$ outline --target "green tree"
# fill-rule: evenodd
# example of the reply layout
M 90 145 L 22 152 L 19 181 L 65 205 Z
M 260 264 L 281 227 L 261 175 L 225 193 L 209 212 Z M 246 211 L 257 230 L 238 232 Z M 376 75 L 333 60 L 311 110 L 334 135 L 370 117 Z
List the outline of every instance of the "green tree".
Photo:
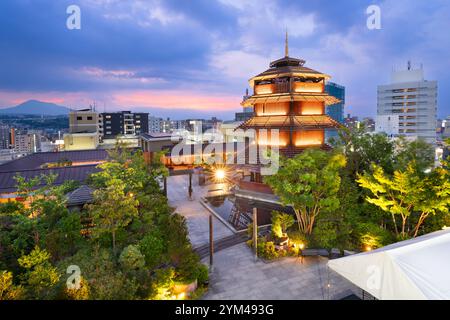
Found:
M 52 297 L 54 286 L 58 283 L 60 276 L 55 267 L 50 264 L 50 254 L 45 250 L 41 250 L 37 245 L 30 253 L 19 258 L 18 261 L 19 265 L 26 270 L 23 276 L 23 282 L 27 290 L 30 297 L 36 299 L 48 299 Z
M 121 266 L 124 271 L 135 271 L 141 269 L 145 266 L 145 259 L 138 246 L 134 245 L 130 245 L 126 247 L 125 247 L 120 255 L 119 260 L 119 262 Z
M 139 243 L 139 247 L 145 258 L 146 265 L 151 268 L 156 267 L 159 263 L 163 261 L 166 247 L 163 239 L 161 234 L 158 229 L 154 229 L 154 230 L 145 236 Z
M 391 173 L 393 170 L 394 148 L 394 144 L 384 133 L 372 134 L 366 132 L 364 126 L 357 128 L 344 128 L 338 132 L 338 138 L 332 138 L 331 143 L 336 149 L 341 150 L 347 159 L 346 166 L 346 174 L 353 178 L 356 178 L 357 173 L 361 173 L 366 171 L 370 171 L 372 163 L 382 167 L 387 172 Z
M 82 273 L 82 276 L 85 281 L 89 291 L 89 300 L 129 300 L 139 298 L 136 293 L 139 285 L 135 278 L 122 272 L 117 266 L 118 265 L 110 249 L 102 248 L 95 244 L 90 247 L 84 248 L 80 250 L 74 255 L 63 260 L 58 265 L 58 269 L 64 273 L 68 266 L 73 265 L 78 265 Z M 83 296 L 84 292 L 74 292 L 75 296 L 79 293 Z M 65 285 L 66 277 L 60 285 Z
M 64 298 L 68 299 L 69 300 L 89 300 L 90 296 L 90 291 L 88 283 L 84 278 L 85 277 L 81 277 L 80 281 L 79 288 L 69 288 L 66 286 L 64 290 Z
M 339 153 L 330 153 L 316 149 L 309 149 L 302 153 L 291 159 L 283 159 L 279 171 L 274 175 L 265 177 L 265 181 L 273 189 L 275 194 L 279 196 L 283 204 L 292 206 L 296 215 L 299 230 L 305 234 L 311 235 L 313 230 L 314 224 L 321 211 L 327 211 L 334 210 L 339 207 L 339 200 L 337 196 L 339 189 L 341 179 L 339 175 L 340 168 L 344 167 L 346 163 L 345 157 Z
M 401 137 L 396 140 L 395 147 L 396 145 L 395 161 L 394 168 L 397 170 L 403 170 L 408 167 L 409 164 L 414 164 L 415 168 L 414 169 L 419 172 L 424 172 L 429 169 L 433 168 L 434 162 L 435 152 L 432 146 L 422 139 L 417 139 L 412 141 L 408 141 L 405 137 Z
M 366 201 L 379 207 L 384 211 L 390 214 L 392 218 L 396 234 L 402 238 L 409 236 L 416 237 L 423 223 L 428 216 L 448 212 L 448 206 L 450 202 L 450 182 L 447 170 L 443 168 L 436 168 L 430 173 L 425 175 L 415 169 L 418 167 L 412 162 L 404 171 L 396 170 L 392 176 L 385 173 L 381 167 L 375 165 L 372 174 L 367 173 L 363 175 L 359 175 L 357 182 L 364 188 L 370 191 L 372 194 L 366 197 Z M 401 228 L 399 232 L 396 216 L 400 217 L 400 222 Z M 410 228 L 408 223 L 412 224 Z
M 4 271 L 0 271 L 0 300 L 19 300 L 23 297 L 24 291 L 22 286 L 18 286 L 14 285 L 13 280 L 13 274 L 10 272 L 3 270 Z
M 135 199 L 133 194 L 125 194 L 125 186 L 120 179 L 111 178 L 110 180 L 106 181 L 106 188 L 98 189 L 93 192 L 93 204 L 86 205 L 92 218 L 94 225 L 94 234 L 101 235 L 108 232 L 112 237 L 112 246 L 114 253 L 116 250 L 116 235 L 119 230 L 127 226 L 138 213 L 138 201 Z

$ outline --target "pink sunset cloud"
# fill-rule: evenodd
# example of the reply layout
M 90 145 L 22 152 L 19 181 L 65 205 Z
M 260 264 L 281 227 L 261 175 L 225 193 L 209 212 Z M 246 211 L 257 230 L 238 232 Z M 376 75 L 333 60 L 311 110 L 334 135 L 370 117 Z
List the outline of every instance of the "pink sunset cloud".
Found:
M 162 90 L 160 91 L 140 91 L 124 92 L 113 95 L 112 100 L 113 105 L 124 106 L 155 107 L 168 109 L 175 108 L 180 108 L 194 110 L 211 110 L 211 108 L 222 111 L 229 111 L 239 109 L 241 100 L 240 96 L 218 95 L 213 95 L 205 93 L 199 93 L 187 91 L 180 91 Z
M 107 110 L 114 110 L 127 109 L 137 107 L 150 107 L 166 109 L 180 109 L 200 111 L 202 110 L 209 111 L 239 111 L 241 99 L 240 95 L 224 95 L 190 91 L 166 90 L 156 90 L 134 91 L 130 90 L 128 91 L 120 91 L 116 93 L 107 93 L 97 94 L 90 92 L 75 92 L 71 93 L 61 92 L 0 92 L 0 107 L 11 107 L 32 99 L 46 102 L 50 102 L 76 109 L 79 108 L 84 108 L 96 102 L 99 107 L 105 106 Z

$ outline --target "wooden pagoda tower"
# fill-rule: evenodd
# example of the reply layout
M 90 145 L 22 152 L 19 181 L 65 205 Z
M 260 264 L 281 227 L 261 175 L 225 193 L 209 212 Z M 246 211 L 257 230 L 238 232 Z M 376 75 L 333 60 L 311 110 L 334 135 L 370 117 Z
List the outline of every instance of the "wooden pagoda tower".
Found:
M 325 84 L 330 76 L 312 69 L 305 67 L 305 60 L 289 57 L 288 46 L 288 37 L 286 32 L 285 53 L 284 57 L 270 63 L 270 68 L 249 80 L 249 84 L 253 90 L 253 95 L 244 100 L 241 105 L 246 107 L 253 106 L 255 116 L 241 124 L 238 128 L 246 130 L 255 128 L 256 134 L 256 142 L 259 146 L 263 145 L 270 146 L 277 145 L 281 154 L 288 157 L 294 156 L 310 146 L 325 149 L 331 148 L 325 142 L 325 128 L 337 128 L 342 125 L 325 114 L 325 106 L 341 102 L 336 98 L 325 93 Z M 272 139 L 271 133 L 272 129 L 278 129 L 279 140 Z M 262 129 L 266 129 L 267 134 L 263 136 L 258 133 Z

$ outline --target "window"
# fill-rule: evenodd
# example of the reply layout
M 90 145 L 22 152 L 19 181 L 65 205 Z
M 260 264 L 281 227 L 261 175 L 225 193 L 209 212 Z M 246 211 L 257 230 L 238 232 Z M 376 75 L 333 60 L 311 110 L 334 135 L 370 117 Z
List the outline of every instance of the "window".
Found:
M 92 116 L 88 116 L 87 119 L 88 120 L 93 120 Z
M 77 120 L 79 121 L 82 120 L 82 116 L 77 116 Z

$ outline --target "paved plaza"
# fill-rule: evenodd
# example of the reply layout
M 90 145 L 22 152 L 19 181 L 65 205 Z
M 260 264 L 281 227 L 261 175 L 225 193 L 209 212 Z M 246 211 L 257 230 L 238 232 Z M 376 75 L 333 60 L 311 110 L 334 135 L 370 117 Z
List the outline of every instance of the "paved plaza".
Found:
M 215 253 L 214 258 L 214 268 L 210 276 L 209 292 L 202 299 L 212 299 L 275 300 L 279 299 L 298 300 L 314 299 L 315 300 L 340 299 L 353 293 L 358 293 L 357 288 L 340 276 L 335 273 L 326 266 L 327 259 L 322 257 L 305 257 L 303 263 L 297 258 L 284 258 L 267 263 L 260 260 L 255 261 L 252 251 L 245 243 L 242 243 Z M 194 200 L 189 200 L 188 195 L 188 176 L 173 176 L 168 178 L 168 195 L 170 204 L 175 207 L 177 212 L 186 217 L 191 241 L 194 247 L 207 244 L 209 240 L 208 221 L 210 213 L 200 204 L 200 198 L 208 192 L 208 186 L 204 187 L 199 186 L 194 175 Z M 219 220 L 214 217 L 214 239 L 217 240 L 232 235 L 232 231 Z M 208 256 L 203 262 L 208 263 Z
M 168 178 L 168 197 L 170 205 L 176 208 L 176 212 L 186 217 L 189 233 L 190 240 L 194 248 L 205 244 L 209 243 L 209 220 L 210 212 L 203 207 L 200 202 L 201 197 L 205 196 L 208 190 L 208 186 L 198 186 L 198 179 L 196 175 L 193 176 L 193 200 L 190 200 L 188 196 L 188 175 L 182 175 L 180 176 L 172 176 Z M 216 240 L 232 235 L 234 233 L 219 220 L 213 216 L 213 231 L 214 239 Z
M 353 293 L 351 289 L 357 290 L 351 283 L 335 273 L 326 266 L 328 259 L 321 257 L 305 257 L 302 265 L 300 258 L 289 257 L 280 259 L 267 263 L 260 260 L 255 261 L 253 254 L 249 247 L 245 243 L 217 252 L 214 257 L 214 269 L 210 277 L 210 283 L 209 290 L 203 299 L 215 299 L 226 300 L 230 299 L 247 300 L 276 300 L 280 299 L 293 300 L 318 300 L 341 299 Z

